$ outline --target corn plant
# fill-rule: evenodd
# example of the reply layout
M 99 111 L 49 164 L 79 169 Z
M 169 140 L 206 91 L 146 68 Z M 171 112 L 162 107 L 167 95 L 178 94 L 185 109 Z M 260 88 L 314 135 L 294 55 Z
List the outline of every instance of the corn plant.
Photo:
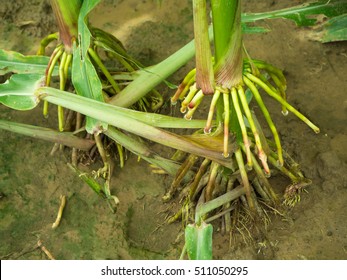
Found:
M 267 218 L 260 199 L 268 206 L 275 209 L 281 199 L 268 181 L 272 168 L 277 169 L 293 182 L 284 194 L 284 202 L 288 205 L 293 205 L 300 199 L 299 192 L 311 182 L 298 170 L 297 165 L 282 148 L 277 129 L 261 96 L 266 93 L 280 103 L 283 114 L 293 113 L 318 134 L 319 128 L 286 100 L 286 80 L 281 70 L 263 61 L 251 58 L 248 54 L 242 40 L 243 32 L 266 32 L 264 28 L 247 25 L 260 19 L 285 18 L 293 20 L 300 26 L 315 25 L 315 20 L 310 15 L 324 14 L 331 19 L 322 26 L 322 42 L 346 39 L 343 25 L 347 8 L 345 1 L 339 0 L 322 1 L 282 10 L 256 14 L 241 14 L 241 0 L 211 0 L 212 26 L 208 25 L 207 5 L 205 0 L 193 0 L 194 40 L 158 64 L 147 68 L 129 56 L 119 40 L 105 31 L 92 27 L 88 22 L 88 14 L 100 0 L 87 1 L 79 0 L 68 1 L 51 1 L 60 32 L 43 38 L 37 55 L 26 56 L 12 51 L 0 50 L 0 74 L 11 74 L 8 80 L 0 86 L 0 103 L 16 110 L 31 110 L 43 101 L 44 116 L 48 116 L 48 104 L 58 105 L 59 129 L 50 129 L 0 120 L 0 128 L 49 141 L 72 148 L 72 167 L 94 191 L 109 201 L 120 202 L 109 190 L 111 171 L 109 143 L 114 143 L 122 165 L 124 148 L 144 159 L 157 168 L 174 176 L 172 184 L 162 199 L 169 202 L 182 189 L 182 208 L 169 218 L 168 223 L 182 218 L 186 224 L 186 251 L 191 259 L 212 259 L 212 220 L 222 218 L 227 232 L 237 225 L 241 215 L 248 215 L 251 221 L 258 217 L 266 222 Z M 188 73 L 171 98 L 173 106 L 179 101 L 184 118 L 176 118 L 152 112 L 163 104 L 163 98 L 154 88 L 191 59 L 195 53 L 196 67 Z M 83 151 L 90 151 L 93 147 L 97 149 L 104 166 L 90 174 L 79 173 L 77 155 Z M 273 139 L 267 139 L 262 132 L 262 128 L 249 104 L 253 100 L 257 103 L 273 135 Z M 168 160 L 149 147 L 142 139 L 146 139 L 179 151 Z M 191 120 L 202 100 L 210 98 L 210 107 L 206 120 Z M 122 74 L 106 67 L 99 52 L 105 52 L 107 59 L 117 59 L 123 68 Z M 186 135 L 170 132 L 166 128 L 182 128 L 191 129 L 191 134 Z M 57 43 L 50 57 L 45 55 L 47 44 Z M 53 88 L 51 80 L 57 76 L 59 81 L 59 88 Z M 215 49 L 212 54 L 211 41 Z M 197 172 L 192 171 L 197 166 Z

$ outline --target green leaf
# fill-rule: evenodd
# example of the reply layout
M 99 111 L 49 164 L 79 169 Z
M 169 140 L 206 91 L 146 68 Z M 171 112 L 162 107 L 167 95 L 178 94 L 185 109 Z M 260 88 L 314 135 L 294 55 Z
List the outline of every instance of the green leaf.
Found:
M 84 58 L 80 56 L 80 47 L 76 47 L 74 43 L 73 50 L 72 78 L 73 84 L 78 95 L 104 102 L 102 94 L 102 86 L 101 82 L 93 65 L 88 56 L 84 57 Z M 86 122 L 86 128 L 87 132 L 92 134 L 103 130 L 107 128 L 107 124 L 104 123 L 92 118 L 87 117 Z
M 338 41 L 342 41 L 347 40 L 347 14 L 343 14 L 345 15 L 338 16 L 331 19 L 324 23 L 322 27 L 323 29 L 319 34 L 320 40 L 324 43 Z
M 90 0 L 86 1 L 83 1 L 78 20 L 78 28 L 79 44 L 81 47 L 81 56 L 84 57 L 87 55 L 88 50 L 90 46 L 91 34 L 88 27 L 87 18 L 88 15 L 92 10 L 100 1 L 101 0 Z
M 78 23 L 78 33 L 79 43 L 77 47 L 75 42 L 73 48 L 72 78 L 72 82 L 76 90 L 77 94 L 86 97 L 99 101 L 104 102 L 104 99 L 102 93 L 102 85 L 97 73 L 87 53 L 90 46 L 91 35 L 86 20 L 88 14 L 100 0 L 95 0 L 91 1 L 84 1 L 80 11 Z M 107 124 L 87 116 L 86 125 L 86 129 L 88 133 L 97 133 L 103 130 L 107 129 Z
M 39 74 L 44 75 L 49 61 L 49 57 L 45 56 L 37 56 L 33 55 L 25 56 L 20 53 L 12 51 L 8 51 L 0 49 L 0 76 L 10 72 L 17 73 L 24 73 Z M 52 75 L 58 75 L 58 68 L 56 67 Z
M 171 132 L 160 129 L 129 116 L 129 111 L 123 111 L 125 110 L 129 110 L 87 98 L 49 87 L 42 87 L 36 91 L 36 93 L 40 99 L 46 100 L 51 103 L 67 108 L 88 116 L 98 119 L 116 127 L 152 141 L 177 149 L 216 161 L 226 167 L 231 168 L 233 163 L 231 158 L 224 158 L 221 152 L 198 141 L 195 141 L 188 137 L 178 135 Z
M 242 24 L 242 33 L 247 34 L 265 33 L 266 33 L 270 31 L 270 29 L 259 26 L 251 26 L 247 24 L 243 23 Z
M 317 23 L 317 18 L 312 17 L 312 15 L 324 15 L 329 18 L 333 17 L 338 16 L 347 12 L 347 4 L 346 0 L 321 0 L 316 2 L 279 10 L 261 13 L 246 13 L 242 15 L 242 22 L 246 23 L 249 22 L 254 22 L 258 20 L 267 19 L 286 18 L 295 21 L 298 26 L 311 26 Z
M 44 82 L 44 76 L 37 74 L 13 74 L 11 78 L 4 83 L 0 85 L 0 102 L 6 106 L 18 110 L 29 110 L 34 108 L 39 102 L 38 98 L 34 94 L 35 90 L 42 86 Z
M 185 231 L 185 242 L 188 255 L 189 259 L 194 260 L 212 260 L 212 240 L 213 228 L 211 224 L 207 224 L 203 221 L 200 226 L 191 224 L 187 225 Z

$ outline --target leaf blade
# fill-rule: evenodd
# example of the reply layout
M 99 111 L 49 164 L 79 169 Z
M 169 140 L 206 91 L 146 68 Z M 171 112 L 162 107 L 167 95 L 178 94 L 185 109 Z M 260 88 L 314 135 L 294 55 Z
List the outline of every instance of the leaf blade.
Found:
M 322 36 L 320 40 L 324 43 L 339 41 L 343 41 L 347 40 L 347 14 L 344 14 L 337 17 L 335 17 L 329 20 L 325 23 L 323 25 L 323 29 Z
M 79 43 L 77 47 L 75 42 L 73 46 L 72 78 L 72 82 L 78 95 L 90 98 L 98 101 L 105 102 L 102 93 L 102 85 L 97 73 L 88 55 L 88 50 L 90 46 L 91 36 L 86 20 L 88 14 L 100 0 L 93 0 L 91 1 L 84 1 L 80 11 L 78 22 L 78 33 Z M 105 123 L 87 116 L 86 127 L 87 132 L 92 134 L 100 132 L 107 129 L 107 124 Z
M 40 74 L 44 75 L 49 61 L 49 57 L 45 56 L 41 56 L 31 55 L 26 56 L 20 53 L 13 51 L 9 51 L 0 49 L 0 75 L 3 75 L 7 73 L 11 72 L 19 74 Z M 58 69 L 56 66 L 53 72 L 53 76 L 58 74 Z
M 244 13 L 242 16 L 242 22 L 246 23 L 253 22 L 264 19 L 269 19 L 284 18 L 289 19 L 295 21 L 298 26 L 311 26 L 317 23 L 317 19 L 307 16 L 318 15 L 324 15 L 328 17 L 334 17 L 342 14 L 347 12 L 347 4 L 345 0 L 319 0 L 319 1 L 283 9 L 268 12 L 260 13 Z
M 30 110 L 36 107 L 39 101 L 35 94 L 36 89 L 43 85 L 44 80 L 44 76 L 37 74 L 13 74 L 11 78 L 4 83 L 0 85 L 0 103 L 1 103 L 10 108 L 17 110 Z
M 185 233 L 185 239 L 187 251 L 189 259 L 194 260 L 212 260 L 212 240 L 213 228 L 211 224 L 207 224 L 203 221 L 200 226 L 193 224 L 195 225 L 190 224 L 186 226 Z

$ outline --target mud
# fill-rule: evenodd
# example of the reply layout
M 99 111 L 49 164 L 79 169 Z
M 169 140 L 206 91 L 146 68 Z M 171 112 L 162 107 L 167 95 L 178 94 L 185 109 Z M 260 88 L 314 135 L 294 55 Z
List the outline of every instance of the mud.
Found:
M 171 178 L 153 174 L 147 164 L 130 154 L 123 170 L 116 166 L 110 190 L 121 200 L 116 213 L 111 212 L 107 203 L 84 184 L 66 165 L 70 155 L 68 151 L 60 152 L 50 157 L 52 144 L 1 131 L 0 142 L 0 259 L 46 259 L 47 255 L 36 245 L 38 240 L 58 259 L 178 259 L 182 245 L 182 224 L 178 222 L 171 225 L 163 224 L 169 205 L 160 201 Z M 288 100 L 320 127 L 321 133 L 317 135 L 293 115 L 282 116 L 279 105 L 268 98 L 265 101 L 279 130 L 283 146 L 300 165 L 306 177 L 314 181 L 301 196 L 301 202 L 291 209 L 287 209 L 284 216 L 273 214 L 266 233 L 255 245 L 245 244 L 240 238 L 229 245 L 229 236 L 220 235 L 216 223 L 214 239 L 214 257 L 218 259 L 346 259 L 347 255 L 347 148 L 347 107 L 346 88 L 347 42 L 323 44 L 311 40 L 309 30 L 296 27 L 293 22 L 282 20 L 274 20 L 259 23 L 273 31 L 266 34 L 245 36 L 245 45 L 253 58 L 262 59 L 284 70 L 288 81 Z M 118 36 L 132 55 L 149 65 L 160 61 L 189 41 L 193 35 L 190 1 L 163 1 L 162 7 L 158 8 L 155 1 L 138 1 L 104 0 L 92 13 L 90 22 Z M 0 17 L 4 19 L 0 29 L 1 40 L 0 47 L 33 54 L 41 37 L 56 30 L 52 14 L 46 1 L 12 1 L 0 7 Z M 29 112 L 15 112 L 0 105 L 0 118 L 56 128 L 55 112 L 53 106 L 48 121 L 41 116 L 41 107 Z M 253 1 L 245 1 L 244 10 L 254 12 L 287 7 L 303 1 Z M 61 224 L 56 230 L 51 230 L 59 205 L 60 194 L 67 195 L 67 203 Z M 192 66 L 192 61 L 188 66 L 181 69 L 169 80 L 177 84 Z M 275 180 L 278 188 L 284 188 L 288 182 L 280 177 Z M 173 91 L 163 88 L 167 97 Z

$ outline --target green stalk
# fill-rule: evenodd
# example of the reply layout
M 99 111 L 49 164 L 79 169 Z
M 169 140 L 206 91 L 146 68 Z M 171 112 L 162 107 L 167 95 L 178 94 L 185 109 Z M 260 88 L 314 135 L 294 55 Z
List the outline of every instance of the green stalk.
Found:
M 241 0 L 211 0 L 212 9 L 215 55 L 215 69 L 216 83 L 225 88 L 230 88 L 239 84 L 242 80 L 242 41 L 241 18 Z
M 84 0 L 51 0 L 50 2 L 57 22 L 59 30 L 59 36 L 64 45 L 65 49 L 68 53 L 72 53 L 72 42 L 73 38 L 77 38 L 78 30 L 78 18 L 79 14 L 83 1 Z
M 239 0 L 211 0 L 211 4 L 213 20 L 214 45 L 215 47 L 215 62 L 219 62 L 224 56 L 228 49 L 230 40 L 231 32 L 235 20 L 237 7 Z
M 196 83 L 198 88 L 202 90 L 203 93 L 209 95 L 214 93 L 214 77 L 212 61 L 212 56 L 209 37 L 208 34 L 208 23 L 206 5 L 206 0 L 193 0 L 194 29 L 195 46 L 196 56 Z
M 118 94 L 110 99 L 109 103 L 115 105 L 122 107 L 129 107 L 135 103 L 176 71 L 181 67 L 185 65 L 188 61 L 192 59 L 195 53 L 194 40 L 192 40 L 173 54 L 167 58 L 156 65 L 147 68 L 140 71 L 140 73 L 138 77 L 124 89 Z M 213 36 L 212 32 L 212 28 L 209 28 L 209 37 L 212 38 Z
M 151 67 L 147 69 L 142 70 L 140 75 L 137 78 L 118 94 L 111 98 L 109 103 L 115 105 L 122 107 L 128 107 L 132 105 L 138 101 L 142 97 L 155 87 L 185 64 L 194 56 L 195 50 L 194 45 L 194 41 L 192 41 L 186 45 L 176 52 L 169 57 L 158 64 Z

